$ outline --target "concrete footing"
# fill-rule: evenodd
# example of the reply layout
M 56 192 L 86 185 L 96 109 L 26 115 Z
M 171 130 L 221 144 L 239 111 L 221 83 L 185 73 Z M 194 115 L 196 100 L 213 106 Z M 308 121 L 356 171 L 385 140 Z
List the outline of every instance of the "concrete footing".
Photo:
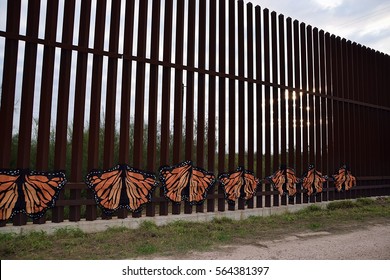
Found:
M 210 212 L 174 215 L 136 218 L 129 217 L 125 219 L 119 219 L 115 217 L 109 220 L 104 220 L 100 219 L 93 221 L 82 220 L 77 222 L 73 222 L 65 221 L 61 223 L 53 223 L 48 221 L 44 224 L 35 224 L 31 223 L 21 226 L 14 226 L 10 224 L 0 228 L 0 233 L 10 233 L 23 234 L 34 231 L 43 231 L 49 234 L 53 233 L 59 229 L 79 229 L 87 233 L 97 232 L 106 230 L 112 227 L 123 227 L 135 229 L 139 227 L 143 222 L 148 221 L 152 222 L 159 226 L 178 221 L 205 222 L 224 217 L 236 220 L 239 220 L 247 218 L 251 216 L 265 216 L 281 214 L 288 212 L 291 213 L 301 210 L 311 205 L 315 205 L 324 208 L 330 202 L 318 202 L 316 203 L 311 203 L 271 207 L 219 212 Z

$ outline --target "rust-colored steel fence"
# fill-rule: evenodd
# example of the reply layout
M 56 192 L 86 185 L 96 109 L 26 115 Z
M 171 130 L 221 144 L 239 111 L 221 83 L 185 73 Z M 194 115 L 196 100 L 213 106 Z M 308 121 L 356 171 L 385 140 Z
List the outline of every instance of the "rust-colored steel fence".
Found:
M 217 184 L 210 192 L 204 205 L 171 205 L 157 187 L 152 200 L 141 213 L 133 213 L 134 217 L 210 211 L 219 211 L 302 203 L 390 194 L 390 56 L 318 29 L 243 1 L 201 0 L 65 0 L 9 0 L 1 6 L 6 10 L 6 19 L 0 23 L 1 100 L 0 115 L 0 168 L 29 168 L 35 170 L 65 170 L 68 181 L 55 208 L 33 223 L 44 223 L 48 216 L 55 222 L 97 219 L 100 214 L 92 194 L 84 182 L 85 174 L 92 169 L 107 169 L 119 163 L 126 163 L 138 169 L 157 172 L 159 166 L 176 164 L 187 159 L 216 174 L 234 170 L 238 165 L 254 171 L 256 177 L 263 178 L 270 175 L 282 164 L 295 168 L 298 177 L 312 164 L 324 174 L 332 175 L 342 164 L 348 164 L 358 180 L 356 188 L 344 193 L 336 193 L 332 182 L 328 182 L 322 193 L 309 197 L 300 190 L 294 198 L 281 197 L 265 183 L 252 200 L 227 206 L 222 190 Z M 13 225 L 23 225 L 28 221 L 24 215 L 18 213 L 13 219 Z M 128 210 L 118 210 L 118 218 L 127 218 Z

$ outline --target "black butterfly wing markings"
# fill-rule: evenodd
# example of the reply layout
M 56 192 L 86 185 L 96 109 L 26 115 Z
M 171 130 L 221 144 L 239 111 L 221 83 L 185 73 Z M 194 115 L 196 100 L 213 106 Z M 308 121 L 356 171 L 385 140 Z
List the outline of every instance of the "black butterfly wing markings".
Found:
M 125 187 L 126 193 L 126 197 L 128 200 L 126 207 L 133 212 L 137 212 L 141 210 L 142 205 L 150 202 L 152 197 L 152 193 L 156 187 L 157 183 L 156 178 L 154 174 L 144 172 L 127 166 L 126 170 Z
M 237 170 L 237 171 L 230 173 L 224 173 L 219 176 L 219 180 L 224 190 L 226 200 L 230 203 L 235 203 L 235 202 L 241 195 L 241 188 L 243 185 L 243 180 L 242 178 L 243 170 Z
M 188 187 L 190 183 L 192 170 L 192 163 L 188 160 L 177 165 L 171 166 L 164 166 L 160 168 L 159 173 L 159 177 L 161 182 L 165 197 L 175 203 L 179 203 L 184 200 L 188 197 Z
M 302 183 L 302 187 L 307 191 L 307 195 L 309 196 L 313 194 L 320 193 L 322 192 L 323 188 L 323 184 L 326 180 L 322 173 L 316 170 L 313 165 L 310 165 L 308 171 L 304 174 Z
M 24 175 L 25 177 L 24 183 L 22 185 L 22 189 L 24 194 L 25 204 L 25 214 L 34 219 L 42 217 L 46 210 L 50 208 L 54 207 L 56 201 L 61 190 L 67 181 L 64 172 L 39 172 L 31 171 L 28 175 Z
M 273 186 L 279 193 L 281 195 L 285 194 L 284 193 L 283 186 L 284 185 L 286 181 L 285 174 L 285 170 L 281 168 L 281 169 L 278 170 L 272 175 L 267 178 Z
M 14 170 L 0 170 L 0 220 L 7 220 L 17 213 L 21 212 L 33 219 L 37 219 L 43 216 L 48 209 L 54 207 L 56 201 L 61 190 L 67 181 L 64 172 L 43 172 L 31 171 L 27 169 L 18 169 Z
M 19 177 L 19 170 L 13 171 L 5 170 L 1 170 L 0 173 L 0 220 L 7 220 L 13 216 L 15 208 L 17 202 L 19 197 L 18 188 L 16 182 Z
M 94 170 L 88 173 L 86 180 L 87 185 L 94 193 L 97 204 L 101 207 L 105 214 L 110 215 L 112 214 L 120 208 L 125 208 L 133 212 L 137 212 L 141 210 L 143 205 L 151 201 L 151 194 L 156 186 L 157 183 L 154 175 L 131 167 L 125 164 L 120 164 L 113 168 L 108 170 Z
M 240 167 L 236 171 L 229 173 L 224 173 L 219 176 L 219 181 L 220 181 L 225 193 L 225 197 L 228 203 L 233 203 L 240 198 L 241 199 L 248 200 L 252 198 L 256 193 L 259 181 L 253 174 L 253 173 Z
M 96 202 L 100 206 L 104 213 L 109 215 L 116 211 L 120 207 L 121 203 L 121 199 L 122 183 L 123 179 L 122 172 L 123 166 L 119 165 L 111 169 L 107 170 L 93 170 L 87 174 L 86 178 L 86 182 L 88 186 L 94 193 Z
M 345 165 L 338 169 L 337 174 L 336 174 L 332 176 L 334 180 L 336 190 L 340 192 L 345 191 L 350 189 L 354 186 L 356 186 L 356 177 L 352 175 L 352 174 L 349 168 Z
M 294 196 L 296 193 L 296 185 L 299 181 L 295 174 L 295 170 L 291 168 L 285 166 L 281 166 L 279 170 L 278 170 L 272 175 L 267 178 L 271 183 L 275 189 L 279 192 L 280 195 L 285 195 Z
M 211 173 L 201 168 L 197 167 L 193 167 L 192 172 L 187 199 L 190 204 L 201 204 L 207 197 L 207 193 L 210 188 L 215 184 L 216 180 L 215 181 L 215 176 Z

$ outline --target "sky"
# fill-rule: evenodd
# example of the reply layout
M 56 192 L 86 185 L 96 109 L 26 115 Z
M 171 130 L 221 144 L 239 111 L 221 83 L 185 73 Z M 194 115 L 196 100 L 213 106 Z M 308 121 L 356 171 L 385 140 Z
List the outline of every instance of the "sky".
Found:
M 260 6 L 292 18 L 313 26 L 335 35 L 371 48 L 390 55 L 390 0 L 294 0 L 252 0 L 246 1 Z

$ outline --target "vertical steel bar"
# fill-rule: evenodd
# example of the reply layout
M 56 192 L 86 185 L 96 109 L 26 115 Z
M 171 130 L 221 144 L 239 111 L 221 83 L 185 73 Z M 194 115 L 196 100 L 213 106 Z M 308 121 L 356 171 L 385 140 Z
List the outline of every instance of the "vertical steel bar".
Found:
M 281 148 L 280 150 L 281 156 L 280 160 L 282 165 L 287 163 L 287 142 L 286 138 L 287 136 L 286 131 L 287 127 L 286 120 L 287 116 L 287 112 L 286 103 L 287 101 L 286 90 L 282 87 L 286 86 L 286 77 L 285 73 L 286 69 L 285 64 L 286 64 L 285 51 L 285 22 L 284 17 L 282 14 L 278 16 L 279 28 L 279 83 L 281 87 L 281 98 L 280 96 L 281 104 L 280 120 L 281 132 L 280 136 L 281 140 Z M 288 48 L 287 51 L 287 60 L 289 59 L 288 54 Z M 287 21 L 290 19 L 288 17 Z
M 41 97 L 39 107 L 38 132 L 37 151 L 37 164 L 36 168 L 39 170 L 43 170 L 49 168 L 50 132 L 51 106 L 53 95 L 53 81 L 55 48 L 47 45 L 44 47 L 42 63 L 42 77 L 46 77 L 41 82 Z M 45 33 L 45 40 L 55 41 L 57 29 L 58 9 L 58 0 L 47 2 L 46 14 Z
M 248 169 L 254 172 L 254 120 L 255 116 L 254 111 L 254 96 L 253 87 L 254 89 L 253 83 L 249 82 L 248 85 L 248 131 L 247 135 L 248 139 Z M 246 50 L 247 54 L 247 59 L 248 63 L 247 64 L 248 78 L 253 80 L 253 18 L 253 6 L 250 2 L 246 5 L 247 9 L 247 46 Z M 253 198 L 248 201 L 248 208 L 254 208 L 254 200 Z
M 185 160 L 192 160 L 193 158 L 194 120 L 194 87 L 195 89 L 194 80 L 194 72 L 188 70 L 187 75 L 187 80 L 186 103 L 186 132 L 185 155 Z M 196 0 L 189 0 L 188 9 L 188 30 L 187 65 L 190 67 L 194 67 L 195 57 L 195 26 Z M 188 214 L 192 213 L 192 206 L 186 201 L 184 212 Z
M 235 161 L 236 156 L 235 149 L 236 144 L 235 139 L 235 135 L 236 125 L 235 121 L 236 115 L 236 110 L 235 99 L 236 95 L 235 88 L 235 79 L 229 77 L 229 108 L 228 113 L 229 111 L 228 125 L 229 123 L 228 150 L 229 155 L 228 162 L 228 168 L 230 171 L 234 170 L 236 164 Z M 229 39 L 228 49 L 229 57 L 229 75 L 235 75 L 236 66 L 235 65 L 236 52 L 235 51 L 235 45 L 236 41 L 235 36 L 235 29 L 236 25 L 235 14 L 235 0 L 229 0 L 229 21 L 228 25 Z M 235 210 L 235 205 L 229 203 L 228 210 Z
M 119 153 L 118 159 L 120 163 L 129 163 L 130 159 L 130 120 L 131 88 L 132 66 L 132 61 L 128 59 L 123 59 L 122 74 L 121 106 L 120 117 Z M 125 22 L 124 30 L 123 47 L 123 56 L 126 57 L 132 56 L 134 25 L 134 0 L 126 1 L 124 20 Z M 152 44 L 151 50 L 153 59 L 156 58 L 155 54 L 158 50 L 158 46 L 155 42 L 159 35 L 160 34 L 155 32 L 156 20 L 159 20 L 159 12 L 158 14 L 154 14 Z M 151 66 L 151 80 L 155 81 L 156 71 L 156 66 Z M 155 97 L 154 93 L 157 88 L 152 88 L 154 84 L 152 81 L 150 86 L 151 90 L 151 104 Z M 148 160 L 150 155 L 150 154 L 155 152 L 155 144 L 153 148 L 148 148 Z M 149 131 L 153 129 L 153 119 L 150 123 Z M 150 144 L 156 138 L 150 137 L 148 139 Z M 152 168 L 148 165 L 149 170 L 155 170 L 154 163 Z M 158 7 L 154 7 L 157 12 Z M 159 25 L 159 21 L 157 21 L 157 25 Z M 147 163 L 150 163 L 149 159 Z
M 162 113 L 161 128 L 161 132 L 160 165 L 167 165 L 169 161 L 169 140 L 170 128 L 169 130 L 170 122 L 170 107 L 171 75 L 171 68 L 164 66 L 163 69 L 162 99 Z M 172 34 L 172 21 L 173 5 L 172 0 L 167 0 L 165 3 L 164 28 L 164 34 L 163 61 L 167 63 L 171 62 Z M 168 203 L 164 201 L 161 202 L 159 207 L 160 215 L 168 215 Z M 164 194 L 161 188 L 160 191 L 160 197 L 164 198 Z
M 17 168 L 26 168 L 30 167 L 31 138 L 32 124 L 33 105 L 35 82 L 36 68 L 37 46 L 35 43 L 26 42 L 25 49 L 22 88 L 22 92 L 20 114 L 20 119 L 18 141 Z M 36 39 L 38 33 L 39 19 L 40 1 L 30 1 L 28 4 L 26 35 Z M 24 214 L 18 213 L 14 218 L 14 223 L 26 224 L 26 218 Z M 35 223 L 45 223 L 45 217 L 32 221 Z
M 52 94 L 53 88 L 54 70 L 55 48 L 48 46 L 44 46 L 42 72 L 41 86 L 38 127 L 36 168 L 39 170 L 47 169 L 49 165 L 50 130 L 51 112 Z M 47 3 L 47 7 L 45 27 L 45 40 L 55 41 L 57 28 L 58 10 L 58 0 L 54 1 L 50 1 Z
M 240 80 L 238 83 L 238 151 L 238 162 L 239 166 L 245 166 L 245 95 L 245 86 L 244 81 Z M 238 44 L 238 74 L 240 78 L 244 76 L 244 30 L 244 5 L 242 0 L 238 0 L 238 32 L 237 36 Z M 245 200 L 238 200 L 238 209 L 245 209 Z
M 235 89 L 235 79 L 231 78 L 229 80 L 229 142 L 229 162 L 228 164 L 229 170 L 233 170 L 235 167 L 235 132 L 236 125 L 235 122 L 236 115 L 235 114 L 235 98 L 236 94 Z M 235 75 L 235 56 L 236 58 L 235 45 L 236 41 L 235 36 L 235 29 L 236 25 L 235 16 L 235 0 L 229 0 L 229 43 L 228 47 L 229 51 L 229 75 Z
M 280 152 L 282 157 L 280 158 L 281 164 L 287 164 L 287 127 L 286 118 L 291 118 L 288 114 L 288 108 L 285 106 L 288 101 L 288 96 L 286 95 L 287 91 L 282 87 L 286 86 L 286 77 L 285 73 L 286 69 L 285 46 L 285 21 L 283 15 L 279 15 L 279 79 L 279 83 L 281 87 L 280 94 L 281 105 L 280 120 L 280 127 L 281 131 L 280 136 L 281 148 Z M 289 17 L 287 20 L 287 38 L 292 35 L 288 33 L 292 31 L 288 29 L 289 19 L 291 25 L 291 20 Z M 281 204 L 286 206 L 287 202 L 287 197 L 283 196 L 281 199 Z M 289 61 L 291 55 L 287 45 L 287 61 Z
M 198 77 L 198 116 L 197 139 L 197 166 L 204 168 L 204 155 L 205 129 L 206 125 L 205 120 L 205 108 L 206 104 L 205 99 L 205 75 L 199 72 Z M 204 70 L 205 70 L 206 42 L 206 0 L 200 0 L 199 3 L 199 50 L 198 68 Z M 203 204 L 197 205 L 196 210 L 198 212 L 203 212 Z
M 134 143 L 133 164 L 135 168 L 142 169 L 143 165 L 143 155 L 144 151 L 143 147 L 144 131 L 145 90 L 145 62 L 137 62 L 136 79 L 135 106 L 134 133 Z M 140 58 L 146 58 L 146 47 L 147 25 L 147 21 L 148 1 L 141 1 L 139 8 L 138 40 L 137 49 L 137 56 Z M 140 217 L 142 213 L 133 213 L 132 217 Z
M 328 158 L 327 143 L 327 107 L 326 109 L 327 102 L 327 98 L 321 98 L 321 118 L 320 122 L 321 126 L 321 165 L 319 168 L 323 175 L 328 174 L 327 163 Z M 328 91 L 326 87 L 326 72 L 327 63 L 326 65 L 325 46 L 325 34 L 323 30 L 319 31 L 320 63 L 320 84 L 321 94 L 328 95 Z M 324 201 L 328 201 L 326 188 L 323 191 L 322 198 Z
M 270 120 L 271 115 L 270 90 L 270 86 L 266 85 L 265 88 L 265 99 L 264 103 L 265 111 L 265 173 L 268 177 L 271 173 L 271 118 Z M 263 10 L 264 44 L 264 68 L 265 82 L 270 84 L 270 35 L 269 16 L 269 12 L 268 8 Z M 271 198 L 270 194 L 266 194 L 265 199 L 265 207 L 271 207 Z M 266 186 L 265 191 L 271 191 L 271 187 L 268 183 Z
M 295 166 L 294 158 L 295 153 L 295 149 L 296 149 L 294 141 L 294 129 L 296 117 L 294 113 L 294 93 L 296 96 L 296 92 L 290 91 L 288 93 L 288 109 L 287 107 L 288 113 L 288 161 L 287 166 L 294 168 Z M 294 88 L 294 81 L 293 76 L 294 78 L 293 57 L 293 38 L 292 19 L 287 17 L 287 71 L 288 85 L 290 88 Z M 290 204 L 294 204 L 294 198 L 290 196 L 289 201 Z
M 218 103 L 219 107 L 218 116 L 219 116 L 218 123 L 218 137 L 219 141 L 218 146 L 218 172 L 220 173 L 225 172 L 225 155 L 226 135 L 225 137 L 226 129 L 226 79 L 220 76 L 219 81 L 219 90 Z M 219 1 L 219 36 L 219 73 L 225 73 L 226 71 L 226 16 L 226 1 Z M 218 192 L 219 196 L 218 203 L 218 211 L 225 211 L 225 200 L 223 197 L 224 191 L 219 184 Z
M 77 58 L 76 81 L 73 124 L 72 147 L 71 173 L 70 180 L 73 182 L 79 182 L 83 181 L 82 167 L 83 165 L 83 147 L 84 125 L 85 99 L 86 94 L 87 72 L 88 54 L 79 52 Z M 89 40 L 90 21 L 91 11 L 91 0 L 83 0 L 81 4 L 79 32 L 79 38 L 78 45 L 87 48 Z M 70 206 L 69 217 L 69 221 L 79 221 L 81 218 L 81 206 Z M 81 199 L 81 190 L 70 190 L 70 199 L 74 200 Z
M 158 100 L 158 66 L 152 63 L 150 66 L 150 75 L 149 86 L 150 90 L 149 95 L 149 106 L 148 129 L 147 164 L 147 170 L 150 172 L 156 171 L 157 167 L 156 165 L 157 147 L 157 118 L 158 106 L 157 108 Z M 158 0 L 153 0 L 152 7 L 152 24 L 151 39 L 151 59 L 155 61 L 159 60 L 159 55 L 160 47 L 159 49 L 160 35 L 160 22 L 161 2 Z M 155 216 L 155 203 L 149 203 L 146 208 L 146 216 Z M 128 109 L 131 103 L 127 103 L 127 107 Z M 151 195 L 154 197 L 154 194 Z
M 0 111 L 0 118 L 2 125 L 2 135 L 0 138 L 0 168 L 10 168 L 12 135 L 12 130 L 13 122 L 15 94 L 16 78 L 18 47 L 18 40 L 6 38 L 5 42 L 4 51 L 4 60 L 2 86 L 2 91 Z M 18 1 L 9 0 L 7 4 L 7 15 L 6 32 L 10 34 L 19 34 L 21 6 L 21 0 L 16 0 Z
M 55 147 L 54 168 L 62 170 L 66 169 L 66 158 L 68 123 L 69 96 L 70 84 L 72 51 L 63 49 L 61 51 L 60 70 L 59 74 L 60 78 L 58 88 L 59 88 L 58 95 L 57 117 L 56 130 Z M 73 36 L 73 30 L 75 11 L 75 0 L 65 1 L 64 12 L 64 19 L 63 24 L 62 43 L 67 44 L 72 44 Z M 62 222 L 64 219 L 64 207 L 55 207 L 53 210 L 52 222 Z
M 340 127 L 339 110 L 339 101 L 333 101 L 333 124 L 334 126 L 333 143 L 334 152 L 333 155 L 334 168 L 333 173 L 340 167 L 340 143 L 339 139 L 341 136 L 339 131 Z M 332 54 L 332 67 L 333 89 L 333 96 L 338 97 L 340 96 L 340 81 L 339 76 L 340 72 L 339 61 L 339 55 L 340 51 L 339 47 L 340 37 L 336 38 L 332 36 L 333 43 Z M 334 199 L 339 199 L 339 195 L 334 191 Z
M 106 90 L 106 105 L 104 129 L 104 139 L 103 162 L 103 169 L 109 169 L 114 165 L 115 125 L 116 105 L 117 83 L 117 75 L 118 59 L 110 56 L 108 59 L 107 81 Z M 110 34 L 109 43 L 109 51 L 114 53 L 118 52 L 119 36 L 120 8 L 120 0 L 113 0 L 111 7 Z M 107 217 L 103 213 L 102 217 L 108 219 L 112 217 Z M 124 217 L 121 213 L 118 217 Z
M 240 80 L 238 82 L 238 119 L 238 139 L 238 166 L 245 166 L 245 97 L 244 99 L 245 91 L 245 86 L 244 81 Z M 244 15 L 244 5 L 242 0 L 238 0 L 238 32 L 237 36 L 238 48 L 238 76 L 243 79 L 244 75 Z
M 293 23 L 294 37 L 294 70 L 295 78 L 294 85 L 296 89 L 295 96 L 296 96 L 295 101 L 295 133 L 296 137 L 295 152 L 295 168 L 297 176 L 303 173 L 302 166 L 302 141 L 301 137 L 302 131 L 302 105 L 301 92 L 300 90 L 302 86 L 301 83 L 300 47 L 299 26 L 299 22 L 295 19 Z M 301 205 L 302 201 L 302 192 L 297 192 L 296 197 L 296 203 Z M 297 187 L 298 191 L 299 191 L 300 186 L 298 183 Z
M 309 102 L 309 156 L 309 160 L 311 164 L 315 164 L 315 140 L 314 119 L 314 98 L 316 98 L 312 94 L 314 90 L 313 85 L 313 37 L 312 28 L 309 24 L 307 27 L 307 60 L 308 80 Z
M 183 111 L 183 96 L 184 92 L 183 81 L 183 71 L 179 69 L 175 69 L 174 96 L 174 132 L 173 147 L 175 147 L 173 150 L 173 163 L 176 164 L 180 162 L 182 135 Z M 178 1 L 176 9 L 176 36 L 175 59 L 175 63 L 179 65 L 183 65 L 183 50 L 184 28 L 184 1 Z M 172 204 L 172 214 L 180 214 L 180 204 Z
M 186 160 L 193 160 L 193 155 L 194 121 L 194 87 L 194 72 L 188 70 L 187 75 L 187 80 L 186 103 L 186 133 L 185 156 Z M 188 36 L 187 59 L 187 63 L 188 67 L 194 67 L 195 51 L 195 23 L 196 1 L 194 0 L 189 0 L 188 9 Z
M 183 96 L 184 92 L 183 81 L 183 71 L 179 69 L 175 69 L 174 94 L 174 131 L 173 146 L 175 147 L 173 150 L 173 160 L 174 164 L 180 163 L 181 153 L 182 132 L 183 112 Z M 178 0 L 176 10 L 176 35 L 175 58 L 175 64 L 179 65 L 183 65 L 183 51 L 184 29 L 184 2 Z
M 307 105 L 308 107 L 307 100 L 308 96 L 306 92 L 307 90 L 307 65 L 306 42 L 306 26 L 303 22 L 300 25 L 300 30 L 301 60 L 301 69 L 302 87 L 301 85 L 302 93 L 302 149 L 303 147 L 302 156 L 302 169 L 305 170 L 308 166 L 309 162 L 308 155 L 308 116 Z M 304 194 L 303 197 L 303 203 L 308 203 L 308 196 Z
M 131 85 L 132 67 L 132 61 L 124 58 L 122 68 L 122 80 L 121 101 L 120 124 L 119 147 L 119 152 L 118 159 L 120 163 L 129 163 L 130 124 Z M 132 55 L 133 38 L 134 16 L 134 0 L 126 2 L 125 15 L 125 32 L 126 36 L 124 37 L 123 54 L 124 56 L 128 56 Z M 118 213 L 118 218 L 126 218 L 128 215 L 128 211 L 125 209 L 119 209 L 117 213 Z M 150 207 L 154 205 L 149 203 L 148 207 L 148 211 Z
M 208 122 L 208 164 L 208 169 L 211 173 L 215 171 L 215 167 L 216 139 L 215 141 L 216 133 L 216 77 L 213 75 L 209 75 L 209 99 Z M 209 4 L 210 17 L 209 32 L 209 71 L 216 71 L 216 29 L 217 25 L 216 20 L 217 16 L 216 9 L 216 0 L 211 0 Z M 207 199 L 207 212 L 215 212 L 215 197 Z M 215 187 L 211 187 L 208 193 L 210 195 L 215 195 Z
M 321 115 L 320 116 L 321 108 L 321 97 L 316 96 L 314 100 L 315 121 L 314 120 L 315 132 L 315 165 L 317 168 L 321 168 L 321 127 L 320 123 Z M 314 68 L 314 89 L 315 93 L 320 93 L 320 68 L 319 61 L 320 63 L 319 52 L 319 32 L 317 28 L 313 28 L 313 44 L 314 64 L 313 62 Z
M 26 42 L 25 48 L 24 65 L 22 88 L 19 131 L 17 166 L 20 168 L 28 168 L 30 164 L 31 141 L 32 123 L 34 92 L 36 72 L 37 44 L 29 42 Z M 27 24 L 26 35 L 34 38 L 38 37 L 39 18 L 40 4 L 40 0 L 33 1 L 29 1 L 28 5 Z
M 145 86 L 145 62 L 137 62 L 136 79 L 135 106 L 134 134 L 134 150 L 133 165 L 137 168 L 141 168 L 143 164 L 142 160 L 143 156 L 143 142 L 144 120 Z M 139 12 L 138 38 L 137 51 L 137 56 L 140 58 L 146 58 L 146 46 L 147 24 L 147 11 L 148 1 L 140 1 Z
M 314 124 L 315 138 L 315 164 L 316 168 L 321 169 L 321 98 L 318 96 L 313 97 L 314 101 L 314 108 L 313 106 L 314 114 L 314 121 L 313 126 Z M 315 93 L 320 93 L 320 67 L 319 62 L 320 64 L 319 49 L 319 32 L 317 28 L 313 28 L 313 56 L 314 62 L 313 60 L 314 72 L 314 89 Z M 316 201 L 318 202 L 322 201 L 321 194 L 316 194 Z
M 258 178 L 263 179 L 263 155 L 262 151 L 263 147 L 263 122 L 262 113 L 263 109 L 262 104 L 263 104 L 262 97 L 263 99 L 262 85 L 259 83 L 257 83 L 256 88 L 256 122 L 257 126 L 256 135 L 256 142 L 257 146 L 256 157 L 256 174 Z M 262 66 L 263 62 L 262 55 L 262 47 L 261 27 L 262 25 L 261 10 L 260 6 L 255 6 L 255 26 L 256 28 L 255 37 L 256 65 L 256 78 L 258 81 L 262 81 Z M 263 197 L 262 195 L 263 185 L 262 183 L 260 189 L 256 197 L 256 208 L 263 208 Z
M 101 129 L 100 124 L 100 111 L 101 103 L 102 81 L 103 56 L 95 54 L 93 57 L 92 76 L 91 87 L 90 121 L 88 147 L 88 170 L 94 169 L 99 167 L 99 137 Z M 98 1 L 96 8 L 95 34 L 94 41 L 94 49 L 99 50 L 103 50 L 105 36 L 104 36 L 106 12 L 106 0 L 102 1 Z M 97 216 L 97 210 L 95 205 L 88 205 L 86 208 L 86 220 L 95 220 Z M 87 198 L 94 198 L 93 191 L 87 190 Z
M 274 86 L 272 89 L 272 111 L 273 143 L 273 170 L 276 171 L 279 167 L 280 163 L 279 162 L 279 117 L 278 113 L 279 99 L 279 88 Z M 278 50 L 276 16 L 276 12 L 271 12 L 271 32 L 272 66 L 272 80 L 274 84 L 278 84 Z M 273 206 L 279 206 L 279 199 L 280 197 L 278 193 L 273 196 Z

